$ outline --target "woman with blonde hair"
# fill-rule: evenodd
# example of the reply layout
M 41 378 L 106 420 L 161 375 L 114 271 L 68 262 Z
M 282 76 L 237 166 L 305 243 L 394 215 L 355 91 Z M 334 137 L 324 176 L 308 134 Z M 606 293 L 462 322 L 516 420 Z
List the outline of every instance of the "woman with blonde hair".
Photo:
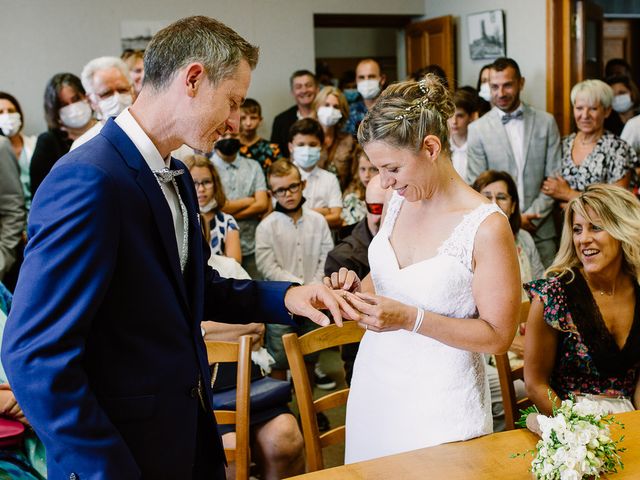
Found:
M 579 195 L 587 186 L 597 183 L 605 183 L 628 187 L 630 183 L 632 169 L 637 166 L 637 157 L 635 151 L 622 139 L 605 129 L 605 120 L 611 115 L 614 93 L 611 87 L 601 80 L 589 79 L 576 84 L 572 89 L 570 95 L 577 131 L 563 138 L 561 146 L 561 169 L 557 176 L 548 178 L 543 182 L 542 191 L 557 200 L 562 204 Z
M 327 285 L 345 290 L 342 294 L 360 313 L 358 320 L 366 330 L 355 362 L 347 410 L 346 433 L 346 464 L 452 441 L 464 440 L 492 432 L 491 402 L 482 353 L 504 353 L 514 338 L 520 301 L 518 264 L 512 232 L 507 218 L 500 208 L 469 187 L 454 169 L 450 157 L 447 121 L 455 110 L 449 91 L 433 76 L 427 75 L 424 80 L 398 83 L 386 88 L 359 127 L 358 138 L 372 164 L 378 168 L 381 186 L 389 191 L 383 223 L 369 246 L 370 275 L 361 281 L 354 272 L 343 269 L 324 280 Z
M 223 212 L 222 209 L 227 201 L 220 178 L 214 166 L 208 158 L 200 155 L 190 155 L 183 160 L 188 167 L 195 185 L 201 215 L 209 232 L 208 239 L 205 233 L 211 249 L 211 255 L 222 255 L 233 258 L 240 264 L 242 260 L 239 231 L 236 220 L 230 215 Z
M 548 415 L 554 406 L 571 394 L 591 394 L 617 398 L 626 396 L 627 402 L 617 400 L 617 404 L 638 407 L 640 400 L 640 391 L 637 387 L 640 364 L 640 287 L 638 282 L 640 270 L 640 202 L 629 192 L 621 187 L 601 184 L 589 186 L 582 194 L 570 201 L 566 208 L 560 248 L 554 262 L 548 270 L 546 279 L 534 281 L 525 285 L 532 299 L 525 338 L 525 382 L 527 393 L 542 413 Z
M 336 174 L 340 183 L 341 190 L 344 191 L 352 179 L 352 167 L 354 160 L 354 149 L 357 144 L 354 137 L 342 130 L 349 117 L 349 106 L 345 96 L 340 89 L 330 86 L 326 86 L 317 94 L 312 107 L 318 121 L 322 127 L 324 135 L 324 142 L 318 166 L 324 169 Z

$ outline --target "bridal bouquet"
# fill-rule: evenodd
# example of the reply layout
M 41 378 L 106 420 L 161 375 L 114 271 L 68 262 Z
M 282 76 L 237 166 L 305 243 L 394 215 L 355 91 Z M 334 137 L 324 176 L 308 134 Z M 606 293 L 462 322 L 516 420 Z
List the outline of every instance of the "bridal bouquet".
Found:
M 624 436 L 614 441 L 610 436 L 609 425 L 615 423 L 625 428 L 611 416 L 607 414 L 596 401 L 586 400 L 576 403 L 571 399 L 562 402 L 560 407 L 554 408 L 552 416 L 536 415 L 542 437 L 530 453 L 536 456 L 531 465 L 531 470 L 537 480 L 579 480 L 587 477 L 600 478 L 601 474 L 617 472 L 617 467 L 624 468 L 619 454 L 626 449 L 618 447 Z M 538 411 L 534 407 L 523 412 L 523 418 Z

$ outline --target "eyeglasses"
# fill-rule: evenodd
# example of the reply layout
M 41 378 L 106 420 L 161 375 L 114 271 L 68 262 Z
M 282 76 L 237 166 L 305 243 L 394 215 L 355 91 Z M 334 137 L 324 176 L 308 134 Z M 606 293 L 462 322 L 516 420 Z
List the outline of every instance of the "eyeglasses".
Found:
M 209 179 L 205 180 L 201 181 L 203 182 L 195 181 L 194 179 L 194 185 L 196 190 L 200 187 L 202 186 L 203 187 L 206 189 L 211 188 L 213 185 L 213 181 Z
M 366 206 L 367 210 L 370 214 L 379 215 L 381 215 L 383 211 L 384 203 L 370 203 L 366 202 Z
M 272 191 L 275 196 L 278 197 L 283 197 L 285 196 L 287 192 L 292 193 L 296 193 L 300 190 L 302 183 L 303 182 L 299 182 L 291 184 L 287 187 L 280 188 Z
M 482 193 L 487 199 L 491 200 L 495 199 L 497 202 L 504 201 L 511 199 L 511 196 L 507 194 L 503 193 L 498 193 L 494 195 L 492 193 L 488 192 L 484 192 Z

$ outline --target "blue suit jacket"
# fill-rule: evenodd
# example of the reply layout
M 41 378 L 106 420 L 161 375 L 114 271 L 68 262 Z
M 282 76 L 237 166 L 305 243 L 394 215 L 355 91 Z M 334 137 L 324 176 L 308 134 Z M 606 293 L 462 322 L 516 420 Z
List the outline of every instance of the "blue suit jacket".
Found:
M 199 230 L 196 194 L 188 171 L 176 180 L 189 214 L 189 261 L 181 274 L 171 212 L 156 180 L 136 147 L 113 120 L 109 120 L 98 137 L 59 160 L 36 194 L 30 215 L 28 244 L 2 346 L 2 360 L 18 401 L 47 448 L 49 479 L 68 479 L 73 472 L 81 479 L 185 479 L 191 477 L 199 401 L 192 391 L 200 376 L 207 387 L 206 402 L 210 401 L 208 364 L 199 324 L 204 319 L 243 323 L 258 321 L 291 323 L 282 301 L 289 283 L 225 280 L 205 264 L 210 251 Z M 225 461 L 220 438 L 211 448 L 211 455 Z M 184 168 L 183 164 L 172 159 L 172 168 Z M 212 430 L 216 422 L 209 412 Z

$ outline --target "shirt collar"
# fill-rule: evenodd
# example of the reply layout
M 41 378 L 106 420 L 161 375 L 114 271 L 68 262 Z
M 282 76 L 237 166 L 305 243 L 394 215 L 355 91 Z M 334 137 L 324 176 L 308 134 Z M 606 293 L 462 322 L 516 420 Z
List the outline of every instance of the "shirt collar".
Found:
M 211 159 L 217 168 L 226 168 L 231 167 L 236 169 L 239 168 L 239 161 L 240 155 L 238 154 L 235 159 L 231 162 L 227 162 L 221 158 L 215 151 Z
M 301 180 L 306 180 L 310 177 L 313 176 L 317 176 L 317 175 L 319 171 L 319 167 L 315 166 L 310 172 L 308 172 L 299 167 L 299 169 L 301 176 Z
M 130 139 L 134 144 L 151 170 L 159 170 L 165 168 L 169 168 L 170 162 L 170 155 L 165 159 L 162 158 L 158 150 L 151 140 L 131 114 L 128 107 L 120 113 L 115 120 L 118 125 Z

